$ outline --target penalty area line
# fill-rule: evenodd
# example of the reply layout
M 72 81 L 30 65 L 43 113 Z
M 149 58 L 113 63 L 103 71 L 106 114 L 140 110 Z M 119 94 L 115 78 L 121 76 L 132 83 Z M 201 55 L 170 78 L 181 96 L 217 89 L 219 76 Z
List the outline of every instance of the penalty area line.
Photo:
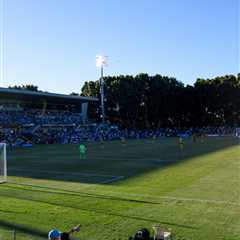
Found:
M 113 178 L 109 179 L 99 182 L 99 184 L 106 184 L 114 182 L 121 180 L 125 178 L 124 176 L 114 176 Z
M 10 171 L 22 172 L 31 173 L 39 173 L 54 174 L 65 175 L 65 176 L 69 175 L 70 176 L 76 176 L 93 177 L 99 177 L 112 178 L 121 177 L 123 176 L 109 175 L 105 174 L 89 173 L 85 173 L 69 172 L 55 171 L 39 170 L 28 170 L 16 168 L 9 168 Z

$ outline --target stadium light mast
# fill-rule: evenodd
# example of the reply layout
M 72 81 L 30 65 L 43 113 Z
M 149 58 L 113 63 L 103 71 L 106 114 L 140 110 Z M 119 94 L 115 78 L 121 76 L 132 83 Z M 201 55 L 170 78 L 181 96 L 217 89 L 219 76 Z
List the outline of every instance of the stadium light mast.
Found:
M 106 68 L 107 64 L 107 56 L 97 55 L 96 58 L 96 67 L 100 68 L 101 69 L 100 86 L 100 90 L 101 106 L 102 122 L 103 123 L 105 123 L 105 117 L 106 119 L 105 113 L 105 109 L 104 102 L 105 98 L 104 93 L 104 84 L 103 69 L 104 65 Z

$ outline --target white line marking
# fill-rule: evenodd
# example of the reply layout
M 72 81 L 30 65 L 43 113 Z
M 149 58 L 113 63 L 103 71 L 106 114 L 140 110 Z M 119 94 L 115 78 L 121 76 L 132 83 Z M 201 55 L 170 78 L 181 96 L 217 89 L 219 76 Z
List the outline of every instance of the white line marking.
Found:
M 170 163 L 179 162 L 182 160 L 161 160 L 155 159 L 157 160 L 154 159 L 149 161 L 152 161 L 150 162 L 157 163 Z
M 168 200 L 172 200 L 189 201 L 194 202 L 207 203 L 222 204 L 233 205 L 240 206 L 240 204 L 236 202 L 225 201 L 219 200 L 211 200 L 207 199 L 191 198 L 178 197 L 170 196 L 157 196 L 155 197 L 151 195 L 137 194 L 132 194 L 128 193 L 118 192 L 117 195 L 120 194 L 122 196 L 126 196 L 132 197 L 130 196 L 141 197 L 145 197 L 151 200 L 163 199 Z M 116 192 L 110 192 L 114 194 Z
M 240 203 L 236 202 L 227 201 L 219 200 L 202 199 L 196 198 L 186 198 L 182 197 L 166 196 L 156 196 L 144 194 L 134 194 L 122 192 L 107 191 L 109 192 L 105 194 L 105 196 L 114 197 L 119 197 L 119 193 L 121 197 L 145 197 L 147 201 L 148 200 L 152 200 L 153 201 L 165 199 L 163 200 L 178 200 L 188 202 L 204 203 L 217 204 L 227 205 L 240 206 Z M 123 177 L 125 176 L 116 176 L 116 177 L 102 182 L 96 183 L 98 184 L 111 183 L 109 182 L 117 181 L 125 178 Z M 39 188 L 40 187 L 41 188 L 42 186 L 26 183 L 21 183 L 13 181 L 7 181 L 10 183 L 14 183 L 14 184 L 30 186 Z M 57 189 L 59 190 L 68 192 L 68 190 L 66 189 Z M 93 193 L 91 192 L 86 192 L 89 193 Z M 91 187 L 88 189 L 91 189 L 92 185 Z
M 189 201 L 196 202 L 209 203 L 222 204 L 235 205 L 239 205 L 240 207 L 240 204 L 236 203 L 237 202 L 233 202 L 218 200 L 211 200 L 207 199 L 191 198 L 176 197 L 170 196 L 166 196 L 164 197 L 165 196 L 159 198 L 166 199 L 174 200 Z
M 12 169 L 12 171 L 25 172 L 41 173 L 54 174 L 67 175 L 78 176 L 95 177 L 93 176 L 98 177 L 107 177 L 111 178 L 122 177 L 122 176 L 111 175 L 103 174 L 85 173 L 78 173 L 68 172 L 54 171 L 38 170 L 28 170 L 16 168 L 9 168 L 10 172 Z
M 121 180 L 122 179 L 124 179 L 124 176 L 118 176 L 111 178 L 111 179 L 100 182 L 98 183 L 101 184 L 105 184 L 110 183 Z
M 26 159 L 30 159 L 37 158 L 35 159 L 40 158 L 38 156 L 34 155 L 35 156 L 28 155 L 20 158 L 23 159 L 23 160 Z M 14 159 L 19 158 L 18 156 L 14 157 L 15 156 L 10 156 L 9 159 Z

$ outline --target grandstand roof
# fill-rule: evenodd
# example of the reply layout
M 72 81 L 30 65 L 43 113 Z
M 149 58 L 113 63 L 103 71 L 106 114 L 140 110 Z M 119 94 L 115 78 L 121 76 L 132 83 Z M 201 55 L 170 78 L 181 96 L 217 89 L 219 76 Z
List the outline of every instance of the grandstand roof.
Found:
M 63 101 L 67 103 L 92 102 L 97 102 L 99 98 L 92 97 L 72 96 L 74 95 L 59 94 L 55 93 L 43 92 L 39 91 L 37 92 L 26 90 L 11 89 L 7 88 L 1 88 L 0 86 L 0 97 L 2 98 L 9 99 L 26 100 L 30 101 L 37 100 L 47 100 L 57 102 L 63 102 Z

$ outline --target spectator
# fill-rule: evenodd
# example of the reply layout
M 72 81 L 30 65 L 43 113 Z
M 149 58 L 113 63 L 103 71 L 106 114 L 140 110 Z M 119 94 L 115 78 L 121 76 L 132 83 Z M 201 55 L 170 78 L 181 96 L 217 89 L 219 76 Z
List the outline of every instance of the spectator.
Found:
M 74 233 L 75 232 L 79 232 L 80 230 L 80 225 L 78 225 L 74 227 L 69 231 L 67 232 L 61 232 L 58 230 L 54 229 L 50 231 L 49 231 L 48 235 L 48 239 L 51 240 L 68 240 L 70 239 L 70 235 Z

